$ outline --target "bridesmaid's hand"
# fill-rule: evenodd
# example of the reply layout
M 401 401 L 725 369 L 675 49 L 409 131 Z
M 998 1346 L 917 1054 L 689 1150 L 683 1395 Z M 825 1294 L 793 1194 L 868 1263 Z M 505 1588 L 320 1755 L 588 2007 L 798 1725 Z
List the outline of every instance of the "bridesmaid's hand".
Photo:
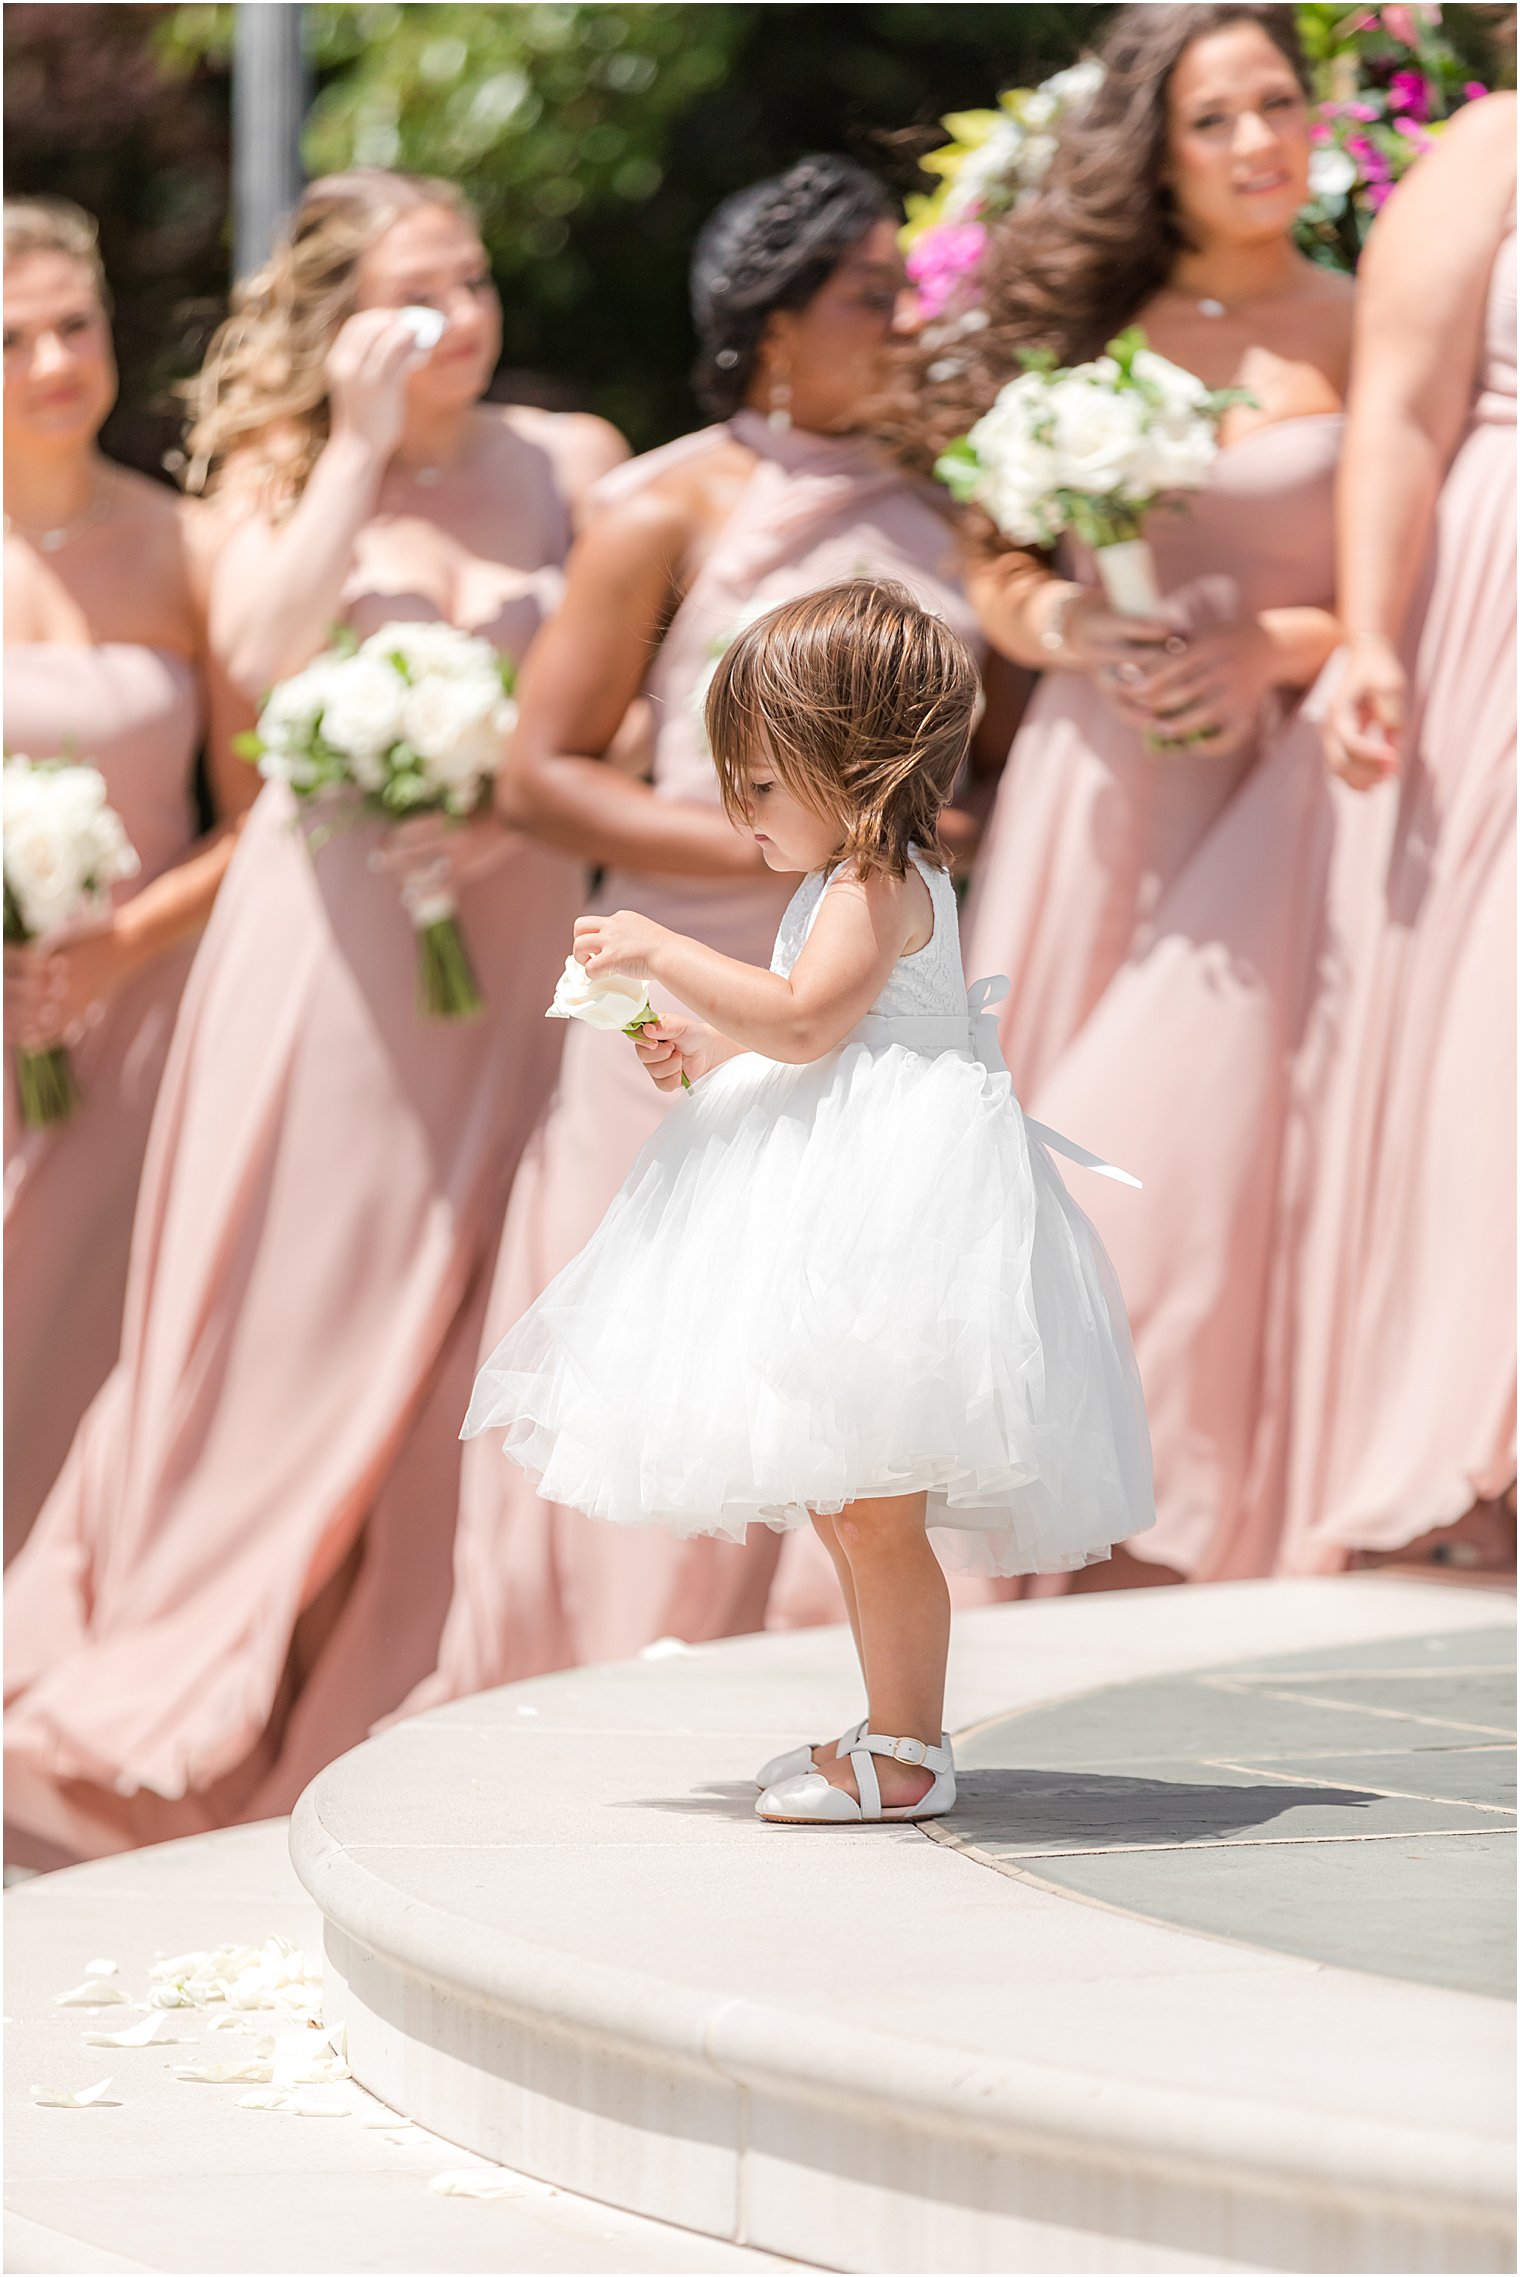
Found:
M 493 871 L 528 844 L 524 836 L 505 827 L 490 808 L 463 820 L 434 812 L 416 815 L 391 827 L 382 845 L 368 856 L 371 868 L 397 877 L 403 900 L 458 893 Z
M 41 1050 L 77 1037 L 116 992 L 140 969 L 141 959 L 134 941 L 118 925 L 108 925 L 44 943 L 6 945 L 4 952 L 4 1021 L 6 1040 L 24 1050 Z
M 1233 755 L 1256 734 L 1263 702 L 1273 683 L 1273 649 L 1264 629 L 1249 617 L 1238 624 L 1205 629 L 1184 637 L 1179 654 L 1162 656 L 1125 690 L 1124 714 L 1145 732 L 1153 749 L 1185 747 L 1189 753 L 1218 758 Z
M 637 1055 L 658 1089 L 667 1093 L 681 1090 L 683 1078 L 693 1084 L 731 1054 L 727 1041 L 705 1023 L 681 1015 L 663 1015 L 655 1022 L 647 1025 L 634 1039 Z
M 411 371 L 427 360 L 428 351 L 421 349 L 399 309 L 367 309 L 350 316 L 340 329 L 326 358 L 326 374 L 331 407 L 331 439 L 354 439 L 381 461 L 389 460 L 399 441 L 405 416 L 405 382 Z
M 651 975 L 651 961 L 666 930 L 637 912 L 619 911 L 607 915 L 583 916 L 575 921 L 573 955 L 592 977 L 618 976 L 646 981 Z
M 1342 670 L 1329 704 L 1324 731 L 1326 757 L 1330 770 L 1355 790 L 1368 790 L 1398 774 L 1400 762 L 1400 739 L 1404 723 L 1407 686 L 1404 668 L 1392 645 L 1380 636 L 1364 636 L 1347 644 Z

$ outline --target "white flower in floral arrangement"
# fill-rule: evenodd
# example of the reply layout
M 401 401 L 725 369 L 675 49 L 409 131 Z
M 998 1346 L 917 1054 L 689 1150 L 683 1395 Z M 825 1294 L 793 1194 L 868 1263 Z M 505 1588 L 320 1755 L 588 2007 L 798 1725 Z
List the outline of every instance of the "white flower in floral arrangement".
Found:
M 407 675 L 415 679 L 427 674 L 457 679 L 486 674 L 499 682 L 496 653 L 489 642 L 438 620 L 400 620 L 383 627 L 360 645 L 358 656 L 388 661 L 400 657 Z
M 1354 189 L 1359 178 L 1357 165 L 1347 151 L 1333 144 L 1316 146 L 1310 153 L 1308 169 L 1308 184 L 1312 196 L 1317 199 L 1343 199 Z
M 1089 58 L 1051 76 L 1041 83 L 1038 94 L 1054 98 L 1066 115 L 1091 98 L 1102 84 L 1105 76 L 1103 65 L 1095 59 Z
M 461 810 L 475 804 L 482 782 L 496 774 L 516 718 L 516 707 L 504 694 L 495 671 L 456 677 L 430 672 L 402 692 L 401 721 L 404 738 L 422 761 L 426 778 L 444 792 L 446 802 Z
M 406 684 L 394 668 L 376 657 L 358 653 L 330 668 L 321 725 L 322 740 L 351 763 L 357 780 L 363 781 L 358 769 L 367 762 L 372 770 L 378 769 L 385 755 L 403 734 L 402 718 Z
M 137 874 L 141 864 L 118 815 L 109 804 L 105 780 L 96 768 L 67 762 L 35 765 L 23 755 L 7 758 L 3 770 L 4 873 L 26 938 L 39 938 L 105 910 L 111 884 Z
M 1129 486 L 1150 411 L 1143 395 L 1117 387 L 1118 370 L 1111 359 L 1103 358 L 1062 375 L 1050 386 L 1051 440 L 1062 487 L 1092 495 L 1110 495 Z
M 299 788 L 307 781 L 311 766 L 310 751 L 323 712 L 331 695 L 337 660 L 325 656 L 272 688 L 257 721 L 260 772 L 268 779 L 282 781 Z

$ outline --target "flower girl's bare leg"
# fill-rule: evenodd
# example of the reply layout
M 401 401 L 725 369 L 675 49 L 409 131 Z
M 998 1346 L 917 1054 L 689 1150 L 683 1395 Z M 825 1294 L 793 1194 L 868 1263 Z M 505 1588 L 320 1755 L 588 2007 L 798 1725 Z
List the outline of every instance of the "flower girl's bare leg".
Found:
M 863 1676 L 865 1669 L 853 1573 L 849 1560 L 839 1539 L 834 1516 L 810 1511 L 811 1521 L 835 1568 Z M 812 1753 L 815 1767 L 821 1767 L 824 1759 L 836 1760 L 835 1742 L 827 1741 L 814 1746 Z
M 917 1738 L 937 1747 L 941 1739 L 951 1603 L 945 1577 L 927 1536 L 923 1494 L 858 1500 L 832 1521 L 850 1570 L 858 1621 L 858 1639 L 867 1682 L 871 1730 L 892 1736 Z M 885 1805 L 917 1802 L 934 1780 L 931 1772 L 879 1758 L 876 1767 Z M 827 1758 L 816 1766 L 830 1782 L 855 1793 L 854 1776 L 847 1759 Z

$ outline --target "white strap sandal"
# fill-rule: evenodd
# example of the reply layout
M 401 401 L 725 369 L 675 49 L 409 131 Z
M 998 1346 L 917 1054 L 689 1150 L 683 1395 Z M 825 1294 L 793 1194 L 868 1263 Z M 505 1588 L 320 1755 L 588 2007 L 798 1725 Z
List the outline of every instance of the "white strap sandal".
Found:
M 755 1786 L 762 1792 L 788 1778 L 806 1776 L 814 1771 L 813 1743 L 803 1743 L 769 1759 L 755 1776 Z M 868 1730 L 868 1718 L 862 1718 L 858 1724 L 844 1732 L 833 1745 L 836 1755 L 843 1756 L 859 1745 Z M 949 1735 L 942 1733 L 941 1745 L 947 1753 L 953 1754 Z
M 786 1778 L 768 1788 L 757 1800 L 756 1814 L 772 1823 L 807 1824 L 850 1824 L 915 1821 L 946 1814 L 955 1804 L 956 1790 L 953 1760 L 948 1746 L 936 1747 L 917 1739 L 890 1737 L 866 1731 L 843 1751 L 849 1756 L 859 1795 L 858 1801 L 815 1770 Z M 933 1771 L 933 1783 L 919 1801 L 910 1805 L 883 1806 L 873 1760 L 877 1755 Z

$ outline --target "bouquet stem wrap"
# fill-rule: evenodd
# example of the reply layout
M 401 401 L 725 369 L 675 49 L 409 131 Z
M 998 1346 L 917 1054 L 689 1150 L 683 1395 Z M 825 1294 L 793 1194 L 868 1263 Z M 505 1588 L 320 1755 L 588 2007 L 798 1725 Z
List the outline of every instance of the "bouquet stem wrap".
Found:
M 461 1020 L 477 1018 L 485 1006 L 457 920 L 453 898 L 424 880 L 408 880 L 402 889 L 403 902 L 418 937 L 418 1007 L 424 1017 Z
M 1093 558 L 1109 605 L 1120 616 L 1155 619 L 1162 611 L 1164 600 L 1157 577 L 1152 549 L 1144 538 L 1138 537 L 1098 546 Z
M 18 1049 L 13 1057 L 20 1114 L 28 1128 L 41 1128 L 68 1120 L 80 1104 L 80 1094 L 67 1048 L 57 1045 L 38 1050 Z

